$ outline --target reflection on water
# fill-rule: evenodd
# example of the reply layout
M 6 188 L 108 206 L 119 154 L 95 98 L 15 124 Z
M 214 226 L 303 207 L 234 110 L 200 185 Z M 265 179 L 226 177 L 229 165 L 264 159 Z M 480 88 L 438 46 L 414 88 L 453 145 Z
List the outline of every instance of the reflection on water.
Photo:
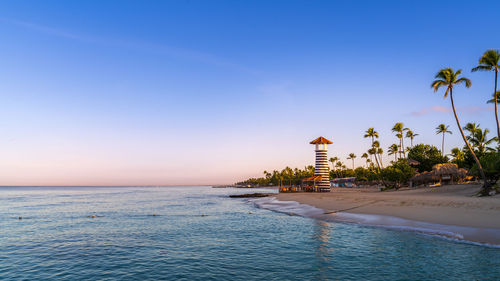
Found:
M 316 258 L 314 267 L 317 272 L 316 280 L 328 280 L 328 272 L 332 265 L 330 261 L 330 255 L 333 250 L 330 244 L 330 233 L 334 227 L 332 225 L 324 221 L 316 220 L 314 226 L 313 239 L 315 250 L 315 254 Z

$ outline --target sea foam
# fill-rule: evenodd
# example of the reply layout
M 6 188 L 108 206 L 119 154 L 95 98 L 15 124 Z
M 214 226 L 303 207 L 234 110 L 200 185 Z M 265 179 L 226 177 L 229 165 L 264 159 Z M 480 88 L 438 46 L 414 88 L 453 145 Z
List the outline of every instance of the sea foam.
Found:
M 405 219 L 393 216 L 366 214 L 361 214 L 345 212 L 327 213 L 322 209 L 313 206 L 292 201 L 281 201 L 273 197 L 265 197 L 267 198 L 252 199 L 248 201 L 260 208 L 293 215 L 297 215 L 331 222 L 357 224 L 364 226 L 377 227 L 401 231 L 414 232 L 427 235 L 435 236 L 449 240 L 483 246 L 500 248 L 500 244 L 492 244 L 477 238 L 479 237 L 500 237 L 500 229 L 465 227 L 430 223 Z

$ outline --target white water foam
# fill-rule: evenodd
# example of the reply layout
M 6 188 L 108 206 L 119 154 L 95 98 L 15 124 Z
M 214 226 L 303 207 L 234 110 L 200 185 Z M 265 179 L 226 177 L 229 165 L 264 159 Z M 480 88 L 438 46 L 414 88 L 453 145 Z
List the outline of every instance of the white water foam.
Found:
M 264 198 L 254 199 L 248 200 L 260 208 L 288 214 L 324 220 L 334 222 L 357 224 L 368 226 L 379 227 L 396 230 L 413 232 L 440 237 L 454 241 L 468 243 L 476 245 L 500 248 L 500 244 L 492 244 L 474 240 L 480 233 L 483 236 L 500 238 L 500 229 L 479 228 L 445 225 L 409 220 L 391 216 L 366 214 L 361 214 L 344 212 L 332 213 L 327 214 L 324 210 L 305 204 L 301 204 L 294 201 L 282 201 L 278 200 L 274 197 L 266 197 Z

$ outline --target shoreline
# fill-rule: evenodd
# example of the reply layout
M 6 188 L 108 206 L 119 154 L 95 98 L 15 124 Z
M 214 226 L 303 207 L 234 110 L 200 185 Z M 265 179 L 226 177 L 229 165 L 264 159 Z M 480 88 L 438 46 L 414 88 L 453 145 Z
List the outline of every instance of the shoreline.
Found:
M 480 185 L 452 185 L 435 188 L 424 188 L 381 192 L 376 188 L 335 188 L 329 193 L 278 193 L 274 198 L 285 205 L 288 200 L 320 210 L 308 216 L 331 221 L 340 221 L 393 228 L 411 228 L 415 231 L 426 230 L 421 232 L 446 236 L 452 236 L 456 234 L 456 239 L 488 244 L 500 245 L 500 196 L 478 198 L 473 196 L 479 189 Z

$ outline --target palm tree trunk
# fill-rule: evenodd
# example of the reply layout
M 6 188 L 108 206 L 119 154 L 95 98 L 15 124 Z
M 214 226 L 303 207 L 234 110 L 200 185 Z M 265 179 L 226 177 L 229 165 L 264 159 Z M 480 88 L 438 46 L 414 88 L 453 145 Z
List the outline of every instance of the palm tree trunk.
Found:
M 379 171 L 380 169 L 380 165 L 378 160 L 377 157 L 376 153 L 375 152 L 374 157 L 375 158 L 378 168 Z M 374 138 L 372 135 L 372 147 L 373 149 Z
M 406 156 L 405 154 L 404 139 L 404 135 L 401 139 L 401 143 L 402 147 L 403 158 L 407 157 Z M 403 133 L 404 132 L 400 133 L 403 134 Z
M 382 156 L 383 155 L 379 154 L 380 162 L 382 169 L 384 168 L 382 160 Z
M 465 135 L 460 124 L 455 108 L 453 99 L 452 88 L 450 88 L 450 98 L 454 115 L 458 127 L 463 139 L 472 155 L 479 169 L 483 182 L 483 186 L 480 192 L 482 196 L 489 195 L 490 188 L 487 183 L 485 175 L 481 164 L 479 160 L 474 152 Z
M 354 159 L 352 159 L 353 169 L 354 171 Z
M 444 156 L 444 140 L 445 134 L 443 131 L 442 136 L 443 134 L 442 139 L 442 150 L 441 153 L 442 151 L 442 156 Z
M 498 140 L 500 143 L 500 125 L 498 117 L 497 106 L 497 99 L 496 95 L 497 89 L 497 81 L 498 71 L 499 70 L 495 69 L 495 83 L 494 96 L 493 94 L 494 99 L 494 103 L 495 107 L 494 106 L 496 122 L 497 126 L 497 132 Z

